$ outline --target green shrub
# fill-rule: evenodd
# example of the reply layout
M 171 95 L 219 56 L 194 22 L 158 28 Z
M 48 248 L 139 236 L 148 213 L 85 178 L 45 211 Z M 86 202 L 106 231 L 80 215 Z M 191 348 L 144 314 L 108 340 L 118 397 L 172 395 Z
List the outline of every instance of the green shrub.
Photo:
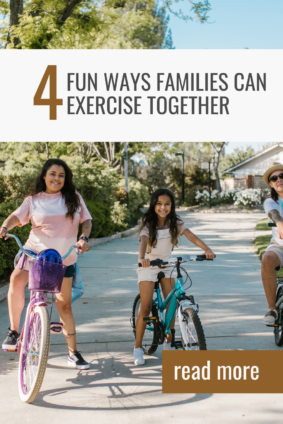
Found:
M 14 239 L 9 239 L 5 241 L 2 239 L 0 239 L 0 277 L 8 278 L 14 268 L 14 259 L 19 249 L 17 244 Z M 11 200 L 7 202 L 0 204 L 0 227 L 6 218 L 19 207 L 23 200 Z M 29 235 L 32 225 L 28 224 L 22 227 L 15 227 L 13 230 L 9 230 L 9 233 L 13 234 L 19 237 L 20 241 L 24 245 Z
M 9 160 L 5 162 L 5 167 L 0 169 L 0 202 L 4 202 L 5 200 L 16 199 L 23 199 L 32 189 L 35 178 L 39 171 L 42 163 L 38 161 L 34 163 L 29 162 L 27 167 L 22 164 L 17 162 L 14 160 Z
M 129 215 L 130 215 L 126 205 L 125 204 L 121 204 L 117 200 L 117 203 L 116 201 L 111 209 L 111 217 L 112 221 L 114 224 L 114 231 L 116 232 L 120 232 L 126 230 L 128 227 L 128 221 Z
M 135 225 L 140 217 L 141 217 L 142 213 L 139 209 L 149 202 L 150 198 L 147 187 L 143 184 L 137 180 L 133 178 L 129 178 L 129 200 L 130 220 L 130 224 Z M 117 186 L 118 190 L 121 187 L 125 187 L 125 179 L 121 179 Z
M 93 219 L 92 222 L 92 229 L 90 234 L 90 238 L 105 237 L 114 233 L 115 225 L 111 218 L 111 208 L 107 205 L 95 200 L 85 200 L 86 205 Z

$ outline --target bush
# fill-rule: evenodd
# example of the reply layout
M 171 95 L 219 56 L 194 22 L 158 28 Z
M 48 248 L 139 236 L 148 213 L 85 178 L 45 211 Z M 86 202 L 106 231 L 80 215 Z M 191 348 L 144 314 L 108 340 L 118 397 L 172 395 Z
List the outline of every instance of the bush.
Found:
M 17 244 L 16 244 L 15 240 L 11 239 L 6 240 L 0 239 L 0 276 L 4 278 L 8 278 L 14 268 L 14 259 L 19 249 Z M 1 227 L 5 219 L 21 205 L 22 200 L 11 200 L 8 202 L 0 204 L 0 225 Z M 13 234 L 19 237 L 20 241 L 24 245 L 28 238 L 32 225 L 28 224 L 22 227 L 15 227 L 13 230 L 9 230 L 9 233 Z
M 235 199 L 234 205 L 239 206 L 243 206 L 249 208 L 253 206 L 260 205 L 261 203 L 261 189 L 245 189 L 235 193 L 234 199 Z
M 106 204 L 104 204 L 98 201 L 92 200 L 85 200 L 86 205 L 93 219 L 92 222 L 92 229 L 90 234 L 90 238 L 103 237 L 109 236 L 114 233 L 115 225 L 111 218 L 111 207 Z
M 111 210 L 111 217 L 112 221 L 114 224 L 114 231 L 116 232 L 120 232 L 126 230 L 128 227 L 128 220 L 130 215 L 126 205 L 125 204 L 121 204 L 118 201 L 114 203 L 114 205 Z
M 201 193 L 199 190 L 197 190 L 195 198 L 201 206 L 202 205 L 209 205 L 209 193 L 207 190 L 203 190 Z M 213 190 L 211 193 L 211 199 L 213 202 L 213 200 L 218 198 L 218 190 Z
M 150 199 L 150 195 L 149 194 L 146 186 L 137 180 L 133 178 L 129 178 L 129 199 L 130 221 L 130 225 L 135 225 L 137 221 L 142 215 L 141 209 L 144 205 L 148 203 Z M 120 189 L 121 187 L 125 187 L 125 179 L 121 179 L 117 185 L 117 189 Z
M 226 189 L 221 192 L 219 197 L 220 197 L 222 205 L 223 204 L 234 204 L 236 192 L 237 194 L 239 191 L 239 189 Z
M 5 167 L 0 169 L 0 202 L 2 202 L 15 198 L 23 199 L 31 190 L 33 185 L 34 180 L 40 169 L 41 163 L 34 164 L 30 167 L 25 167 L 21 164 L 13 160 L 9 160 L 5 162 Z

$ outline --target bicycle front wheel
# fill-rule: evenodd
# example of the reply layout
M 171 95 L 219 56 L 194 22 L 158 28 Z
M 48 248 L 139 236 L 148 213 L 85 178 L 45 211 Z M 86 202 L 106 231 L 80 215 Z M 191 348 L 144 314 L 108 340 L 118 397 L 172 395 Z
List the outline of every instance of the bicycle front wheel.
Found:
M 185 334 L 185 340 L 183 336 L 182 337 L 183 350 L 207 350 L 206 342 L 204 333 L 201 322 L 197 313 L 194 309 L 190 308 L 186 308 L 183 313 L 184 319 L 180 324 L 184 327 L 183 328 L 182 334 Z
M 147 323 L 147 324 L 143 338 L 142 342 L 142 346 L 145 354 L 147 355 L 151 355 L 157 350 L 158 346 L 159 345 L 155 343 L 155 336 L 154 325 L 152 321 L 151 323 Z M 135 299 L 133 306 L 132 315 L 132 324 L 134 329 L 134 333 L 136 336 L 136 324 L 138 316 L 140 311 L 141 303 L 140 294 L 138 294 Z M 157 310 L 155 306 L 152 306 L 152 310 L 151 311 L 150 316 L 157 316 Z
M 23 402 L 30 403 L 36 399 L 42 384 L 45 373 L 49 353 L 50 339 L 50 325 L 48 311 L 44 306 L 36 306 L 32 313 L 29 327 L 24 331 L 28 331 L 26 349 L 21 348 L 19 363 L 18 385 L 20 398 Z
M 279 305 L 279 311 L 277 308 L 278 314 L 278 327 L 274 327 L 274 331 L 275 341 L 276 345 L 280 347 L 283 345 L 283 327 L 282 329 L 283 324 L 282 319 L 283 319 L 282 314 L 283 311 L 280 308 L 282 305 L 283 304 Z M 278 299 L 283 296 L 283 288 L 281 287 L 278 291 L 276 298 L 276 303 Z

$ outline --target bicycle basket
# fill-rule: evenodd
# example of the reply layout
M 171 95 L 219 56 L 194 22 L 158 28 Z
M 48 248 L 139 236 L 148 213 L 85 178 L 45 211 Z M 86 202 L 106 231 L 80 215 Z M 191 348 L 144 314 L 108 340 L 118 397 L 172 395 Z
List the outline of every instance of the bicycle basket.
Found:
M 63 280 L 65 272 L 67 266 L 61 264 L 49 262 L 43 262 L 37 259 L 29 260 L 29 282 L 28 286 L 29 290 L 53 293 L 60 293 Z

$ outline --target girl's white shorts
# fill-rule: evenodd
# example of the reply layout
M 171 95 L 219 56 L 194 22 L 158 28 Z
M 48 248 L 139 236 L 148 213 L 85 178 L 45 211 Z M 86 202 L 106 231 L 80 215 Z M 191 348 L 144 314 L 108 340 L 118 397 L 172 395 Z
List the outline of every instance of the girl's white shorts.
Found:
M 138 284 L 142 281 L 151 281 L 155 282 L 159 280 L 157 276 L 159 272 L 164 272 L 165 276 L 165 278 L 170 278 L 171 270 L 172 272 L 172 267 L 161 269 L 158 267 L 149 267 L 143 268 L 145 267 L 140 267 L 137 269 L 138 279 Z

